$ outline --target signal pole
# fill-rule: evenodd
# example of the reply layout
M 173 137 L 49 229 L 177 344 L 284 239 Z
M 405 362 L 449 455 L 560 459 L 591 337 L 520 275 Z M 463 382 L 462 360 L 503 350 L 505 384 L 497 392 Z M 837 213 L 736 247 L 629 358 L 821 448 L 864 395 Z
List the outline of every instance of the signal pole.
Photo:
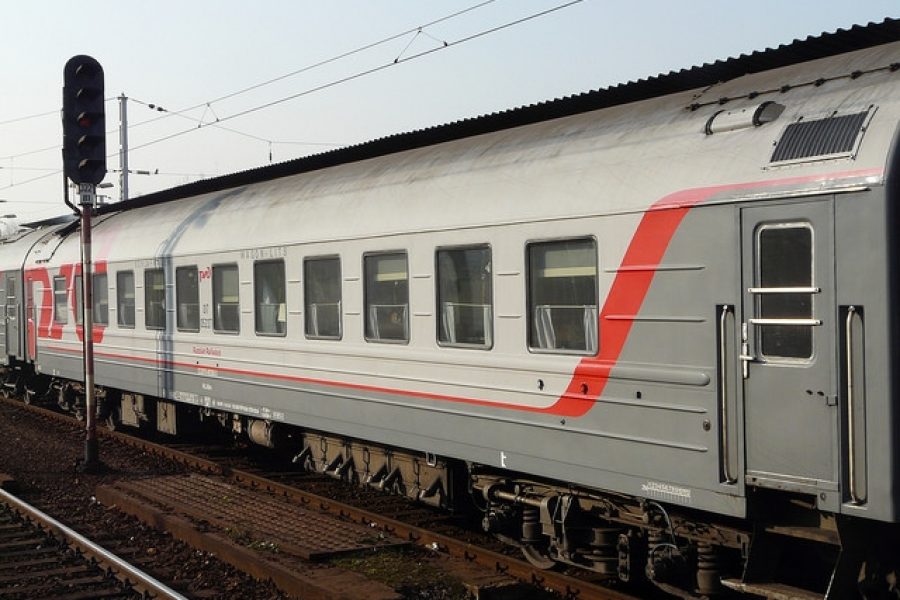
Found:
M 91 245 L 91 221 L 97 186 L 106 174 L 104 77 L 101 65 L 92 57 L 81 55 L 69 59 L 64 68 L 63 109 L 63 159 L 65 176 L 78 185 L 81 224 L 82 274 L 82 321 L 86 426 L 83 471 L 96 472 L 102 468 L 96 432 L 97 410 L 94 391 L 92 268 Z
M 97 472 L 101 467 L 96 429 L 97 411 L 94 386 L 93 325 L 93 302 L 92 293 L 93 281 L 91 247 L 91 221 L 96 195 L 96 186 L 91 183 L 79 183 L 79 200 L 81 216 L 82 278 L 82 289 L 84 377 L 86 414 L 85 451 L 83 469 L 87 472 Z

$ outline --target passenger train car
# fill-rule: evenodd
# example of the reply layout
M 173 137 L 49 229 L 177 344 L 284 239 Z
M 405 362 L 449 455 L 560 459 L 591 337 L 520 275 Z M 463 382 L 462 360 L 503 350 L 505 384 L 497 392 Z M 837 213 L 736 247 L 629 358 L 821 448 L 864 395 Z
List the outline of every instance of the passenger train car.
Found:
M 898 346 L 897 136 L 900 119 L 900 21 L 887 20 L 659 77 L 379 140 L 302 159 L 175 188 L 98 210 L 93 234 L 95 371 L 103 418 L 112 424 L 150 427 L 176 435 L 205 421 L 267 446 L 295 448 L 298 465 L 451 509 L 469 502 L 483 513 L 483 527 L 518 546 L 538 566 L 573 565 L 631 582 L 648 581 L 683 598 L 747 593 L 804 598 L 893 597 L 900 514 Z M 82 345 L 78 223 L 56 222 L 15 235 L 0 246 L 5 329 L 0 336 L 9 388 L 81 411 Z

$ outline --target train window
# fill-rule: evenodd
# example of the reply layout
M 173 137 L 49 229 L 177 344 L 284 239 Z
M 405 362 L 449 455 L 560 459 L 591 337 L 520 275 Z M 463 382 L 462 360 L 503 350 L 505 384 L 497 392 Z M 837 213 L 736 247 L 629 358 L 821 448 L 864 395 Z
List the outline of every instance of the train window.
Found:
M 491 250 L 485 246 L 441 250 L 437 251 L 437 293 L 438 341 L 443 345 L 470 346 L 488 348 L 492 346 L 492 299 Z
M 109 323 L 108 310 L 108 278 L 106 274 L 94 274 L 92 280 L 93 322 L 98 325 L 106 325 Z
M 240 325 L 239 286 L 238 267 L 234 264 L 229 265 L 214 265 L 212 274 L 214 311 L 214 330 L 219 333 L 239 333 Z
M 409 299 L 407 257 L 405 253 L 368 255 L 364 259 L 365 283 L 365 313 L 366 339 L 370 341 L 397 342 L 407 342 L 409 338 Z
M 53 281 L 54 297 L 54 323 L 64 324 L 68 323 L 67 314 L 68 305 L 67 300 L 66 277 L 54 277 Z
M 158 330 L 165 329 L 166 324 L 165 287 L 165 278 L 163 269 L 146 269 L 144 273 L 145 319 L 145 325 L 147 329 Z
M 132 271 L 121 271 L 117 273 L 117 287 L 116 291 L 117 295 L 117 322 L 120 327 L 131 328 L 135 327 L 135 288 L 134 275 Z
M 259 261 L 254 264 L 255 327 L 258 335 L 277 335 L 282 336 L 286 334 L 286 305 L 285 266 L 283 260 L 274 260 L 270 261 Z
M 591 239 L 572 240 L 536 243 L 528 245 L 529 306 L 529 345 L 532 349 L 575 353 L 594 354 L 598 348 L 597 269 L 596 242 Z
M 81 274 L 74 277 L 74 290 L 73 290 L 75 298 L 75 321 L 78 326 L 83 325 L 83 283 Z
M 176 268 L 176 303 L 177 309 L 176 324 L 179 331 L 199 332 L 199 295 L 198 272 L 196 265 Z
M 327 339 L 338 340 L 342 338 L 341 315 L 341 266 L 339 257 L 318 257 L 304 260 L 304 289 L 306 324 L 306 337 L 313 339 Z
M 808 224 L 782 224 L 759 228 L 757 241 L 759 287 L 766 292 L 757 295 L 758 319 L 780 320 L 789 319 L 812 319 L 813 314 L 812 271 L 813 262 L 812 247 L 813 232 Z M 812 326 L 792 324 L 784 325 L 776 323 L 758 327 L 761 355 L 772 358 L 808 359 L 812 357 Z

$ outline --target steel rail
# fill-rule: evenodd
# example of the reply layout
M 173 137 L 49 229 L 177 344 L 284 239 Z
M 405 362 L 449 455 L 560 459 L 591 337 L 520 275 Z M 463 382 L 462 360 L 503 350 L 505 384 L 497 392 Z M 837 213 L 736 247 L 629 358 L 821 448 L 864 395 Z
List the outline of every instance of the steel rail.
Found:
M 54 535 L 62 537 L 70 547 L 76 548 L 86 555 L 94 558 L 103 566 L 111 570 L 121 581 L 154 598 L 164 598 L 168 600 L 188 600 L 188 599 L 146 573 L 48 515 L 0 487 L 0 499 L 20 514 L 34 522 L 40 527 Z

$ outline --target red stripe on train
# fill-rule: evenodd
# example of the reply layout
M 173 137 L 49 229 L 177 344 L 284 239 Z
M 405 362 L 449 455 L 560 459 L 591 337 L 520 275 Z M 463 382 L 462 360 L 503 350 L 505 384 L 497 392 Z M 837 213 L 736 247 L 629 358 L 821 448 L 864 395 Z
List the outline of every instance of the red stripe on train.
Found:
M 718 194 L 732 191 L 882 175 L 883 169 L 869 169 L 814 176 L 806 176 L 767 181 L 715 186 L 680 191 L 669 195 L 655 203 L 644 215 L 628 247 L 599 316 L 599 350 L 597 355 L 581 359 L 564 394 L 553 405 L 537 411 L 561 416 L 578 417 L 586 413 L 603 392 L 612 371 L 619 359 L 633 324 L 632 320 L 611 320 L 604 323 L 605 316 L 613 314 L 637 315 L 663 257 L 678 227 L 691 208 L 708 200 Z M 642 269 L 630 270 L 626 267 L 638 267 Z
M 658 268 L 678 227 L 691 208 L 724 192 L 883 175 L 883 169 L 868 169 L 813 176 L 795 177 L 769 181 L 743 183 L 685 190 L 670 194 L 657 202 L 644 214 L 626 251 L 599 316 L 599 350 L 597 355 L 583 358 L 577 366 L 565 392 L 551 406 L 540 408 L 479 399 L 304 377 L 181 362 L 101 352 L 94 352 L 97 356 L 153 364 L 157 366 L 210 369 L 225 373 L 387 394 L 413 398 L 452 402 L 569 417 L 579 417 L 587 413 L 601 395 L 626 343 L 633 322 L 627 319 L 603 321 L 607 315 L 619 314 L 634 315 L 638 314 Z M 80 354 L 80 350 L 54 346 L 47 349 Z

